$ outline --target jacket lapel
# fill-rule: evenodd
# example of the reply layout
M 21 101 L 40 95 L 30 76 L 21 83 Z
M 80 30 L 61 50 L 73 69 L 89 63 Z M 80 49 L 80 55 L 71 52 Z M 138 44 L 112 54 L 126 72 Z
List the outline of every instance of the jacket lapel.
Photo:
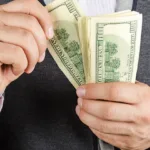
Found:
M 137 5 L 137 1 L 139 0 L 133 0 L 133 5 L 132 9 L 135 10 L 136 10 Z

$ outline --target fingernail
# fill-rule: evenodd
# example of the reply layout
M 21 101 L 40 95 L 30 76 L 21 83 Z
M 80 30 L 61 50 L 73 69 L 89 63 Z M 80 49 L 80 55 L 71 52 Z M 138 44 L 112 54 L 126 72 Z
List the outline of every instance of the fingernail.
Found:
M 80 107 L 78 105 L 76 108 L 76 114 L 79 116 L 80 111 Z
M 81 98 L 85 96 L 85 91 L 86 93 L 85 88 L 81 87 L 80 87 L 77 89 L 77 96 Z
M 54 34 L 53 27 L 50 27 L 48 30 L 48 37 L 49 39 L 53 38 Z
M 84 101 L 80 98 L 78 98 L 78 104 L 81 108 L 82 106 L 82 101 Z
M 45 57 L 45 52 L 40 56 L 39 61 L 40 62 L 44 61 Z
M 35 68 L 34 66 L 32 69 L 31 67 L 31 69 L 26 72 L 30 74 L 31 73 L 32 73 Z

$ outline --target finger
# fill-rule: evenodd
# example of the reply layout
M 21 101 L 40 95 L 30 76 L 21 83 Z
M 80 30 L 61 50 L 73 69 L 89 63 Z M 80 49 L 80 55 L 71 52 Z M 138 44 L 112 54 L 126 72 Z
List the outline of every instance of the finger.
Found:
M 106 83 L 90 84 L 82 86 L 77 89 L 77 93 L 78 97 L 86 99 L 100 99 L 112 101 L 126 103 L 132 104 L 136 104 L 143 100 L 143 99 L 145 96 L 145 92 L 148 92 L 149 94 L 149 88 L 145 87 L 143 87 L 137 84 L 127 83 L 117 82 L 119 83 Z
M 2 42 L 0 42 L 0 62 L 3 64 L 12 65 L 12 71 L 15 76 L 17 76 L 23 73 L 25 70 L 28 64 L 25 53 L 24 53 L 23 49 L 18 46 L 17 46 L 10 44 Z
M 24 51 L 28 60 L 28 66 L 26 70 L 27 73 L 31 73 L 35 67 L 35 66 L 38 61 L 39 57 L 39 53 L 37 44 L 32 34 L 33 33 L 31 33 L 26 30 L 20 28 L 5 26 L 0 26 L 0 41 L 4 41 L 2 42 L 13 44 L 18 46 L 22 48 Z
M 105 120 L 116 121 L 121 121 L 128 122 L 135 121 L 135 119 L 137 115 L 137 110 L 134 106 L 125 104 L 123 103 L 118 103 L 103 101 L 87 100 L 86 100 L 79 98 L 78 101 L 78 105 L 85 111 L 89 114 L 90 114 L 97 117 Z
M 47 42 L 46 37 L 43 30 L 40 25 L 37 19 L 34 17 L 30 15 L 23 14 L 17 13 L 12 13 L 0 12 L 1 23 L 2 21 L 4 25 L 16 27 L 21 28 L 27 30 L 32 33 L 35 39 L 39 49 L 39 55 L 41 56 L 45 51 L 47 47 Z
M 143 144 L 146 143 L 147 141 L 145 143 L 145 138 L 144 140 L 139 138 L 133 138 L 129 136 L 127 136 L 115 135 L 102 133 L 92 128 L 91 127 L 92 132 L 98 137 L 102 140 L 110 144 L 123 150 L 129 150 L 133 149 L 142 150 L 143 148 Z M 147 144 L 146 145 L 146 147 L 144 144 L 145 149 L 146 148 Z
M 44 30 L 47 37 L 48 38 L 52 38 L 54 33 L 53 32 L 52 24 L 50 15 L 49 14 L 46 8 L 45 8 L 36 0 L 20 0 L 22 1 L 18 0 L 20 1 L 13 1 L 7 4 L 3 5 L 0 6 L 0 11 L 8 12 L 12 12 L 25 13 L 33 16 L 37 18 L 37 19 L 41 25 L 43 29 Z
M 94 116 L 93 116 L 90 114 L 89 114 L 82 109 L 78 108 L 76 108 L 81 110 L 76 110 L 81 121 L 85 124 L 91 128 L 93 128 L 99 131 L 99 132 L 111 134 L 122 135 L 129 135 L 133 134 L 133 130 L 134 124 L 130 123 L 120 122 L 115 122 L 103 120 Z

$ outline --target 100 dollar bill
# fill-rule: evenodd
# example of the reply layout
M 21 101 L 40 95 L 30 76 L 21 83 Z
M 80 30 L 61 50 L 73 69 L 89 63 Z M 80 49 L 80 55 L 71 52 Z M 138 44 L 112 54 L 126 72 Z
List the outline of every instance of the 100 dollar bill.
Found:
M 46 6 L 53 19 L 53 23 L 55 35 L 48 43 L 48 47 L 49 51 L 53 57 L 59 67 L 68 79 L 73 85 L 76 88 L 81 85 L 85 83 L 85 79 L 83 65 L 81 52 L 80 48 L 80 44 L 78 32 L 77 21 L 78 23 L 78 18 L 82 16 L 83 14 L 82 10 L 81 10 L 76 1 L 72 0 L 56 0 L 52 3 L 51 3 L 47 6 Z
M 86 83 L 107 82 L 113 82 L 117 81 L 126 82 L 135 82 L 138 64 L 140 49 L 141 34 L 142 24 L 142 15 L 138 13 L 134 12 L 129 13 L 128 11 L 124 13 L 117 14 L 111 15 L 106 16 L 108 17 L 84 17 L 80 18 L 79 23 L 80 36 L 82 40 L 82 46 L 84 66 L 86 75 Z M 86 30 L 86 36 L 83 35 L 83 30 Z

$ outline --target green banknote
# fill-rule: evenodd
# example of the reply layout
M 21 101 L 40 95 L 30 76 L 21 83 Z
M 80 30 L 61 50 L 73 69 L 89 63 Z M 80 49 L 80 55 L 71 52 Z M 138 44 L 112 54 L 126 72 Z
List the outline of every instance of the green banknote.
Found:
M 65 75 L 75 88 L 85 83 L 108 82 L 113 82 L 117 81 L 126 82 L 135 82 L 138 64 L 140 50 L 140 46 L 142 25 L 142 15 L 136 12 L 128 10 L 126 11 L 111 14 L 103 15 L 92 17 L 85 16 L 78 4 L 76 0 L 56 0 L 47 6 L 46 6 L 52 18 L 55 34 L 54 38 L 48 41 L 48 48 L 55 61 L 59 67 Z
M 79 39 L 77 22 L 79 17 L 83 16 L 83 12 L 82 11 L 75 0 L 55 0 L 55 1 L 47 6 L 46 6 L 49 12 L 52 17 L 55 34 L 54 38 L 48 41 L 48 47 L 49 51 L 53 57 L 59 67 L 69 80 L 75 88 L 85 83 L 84 69 L 83 68 L 82 56 L 80 48 L 80 43 Z
M 79 28 L 81 44 L 81 48 L 83 53 L 83 59 L 85 71 L 86 83 L 107 82 L 113 82 L 117 81 L 126 82 L 135 82 L 138 64 L 140 49 L 141 34 L 142 24 L 142 15 L 136 12 L 125 11 L 125 12 L 113 14 L 105 15 L 97 17 L 81 17 L 78 24 Z M 86 29 L 86 35 L 84 33 Z

